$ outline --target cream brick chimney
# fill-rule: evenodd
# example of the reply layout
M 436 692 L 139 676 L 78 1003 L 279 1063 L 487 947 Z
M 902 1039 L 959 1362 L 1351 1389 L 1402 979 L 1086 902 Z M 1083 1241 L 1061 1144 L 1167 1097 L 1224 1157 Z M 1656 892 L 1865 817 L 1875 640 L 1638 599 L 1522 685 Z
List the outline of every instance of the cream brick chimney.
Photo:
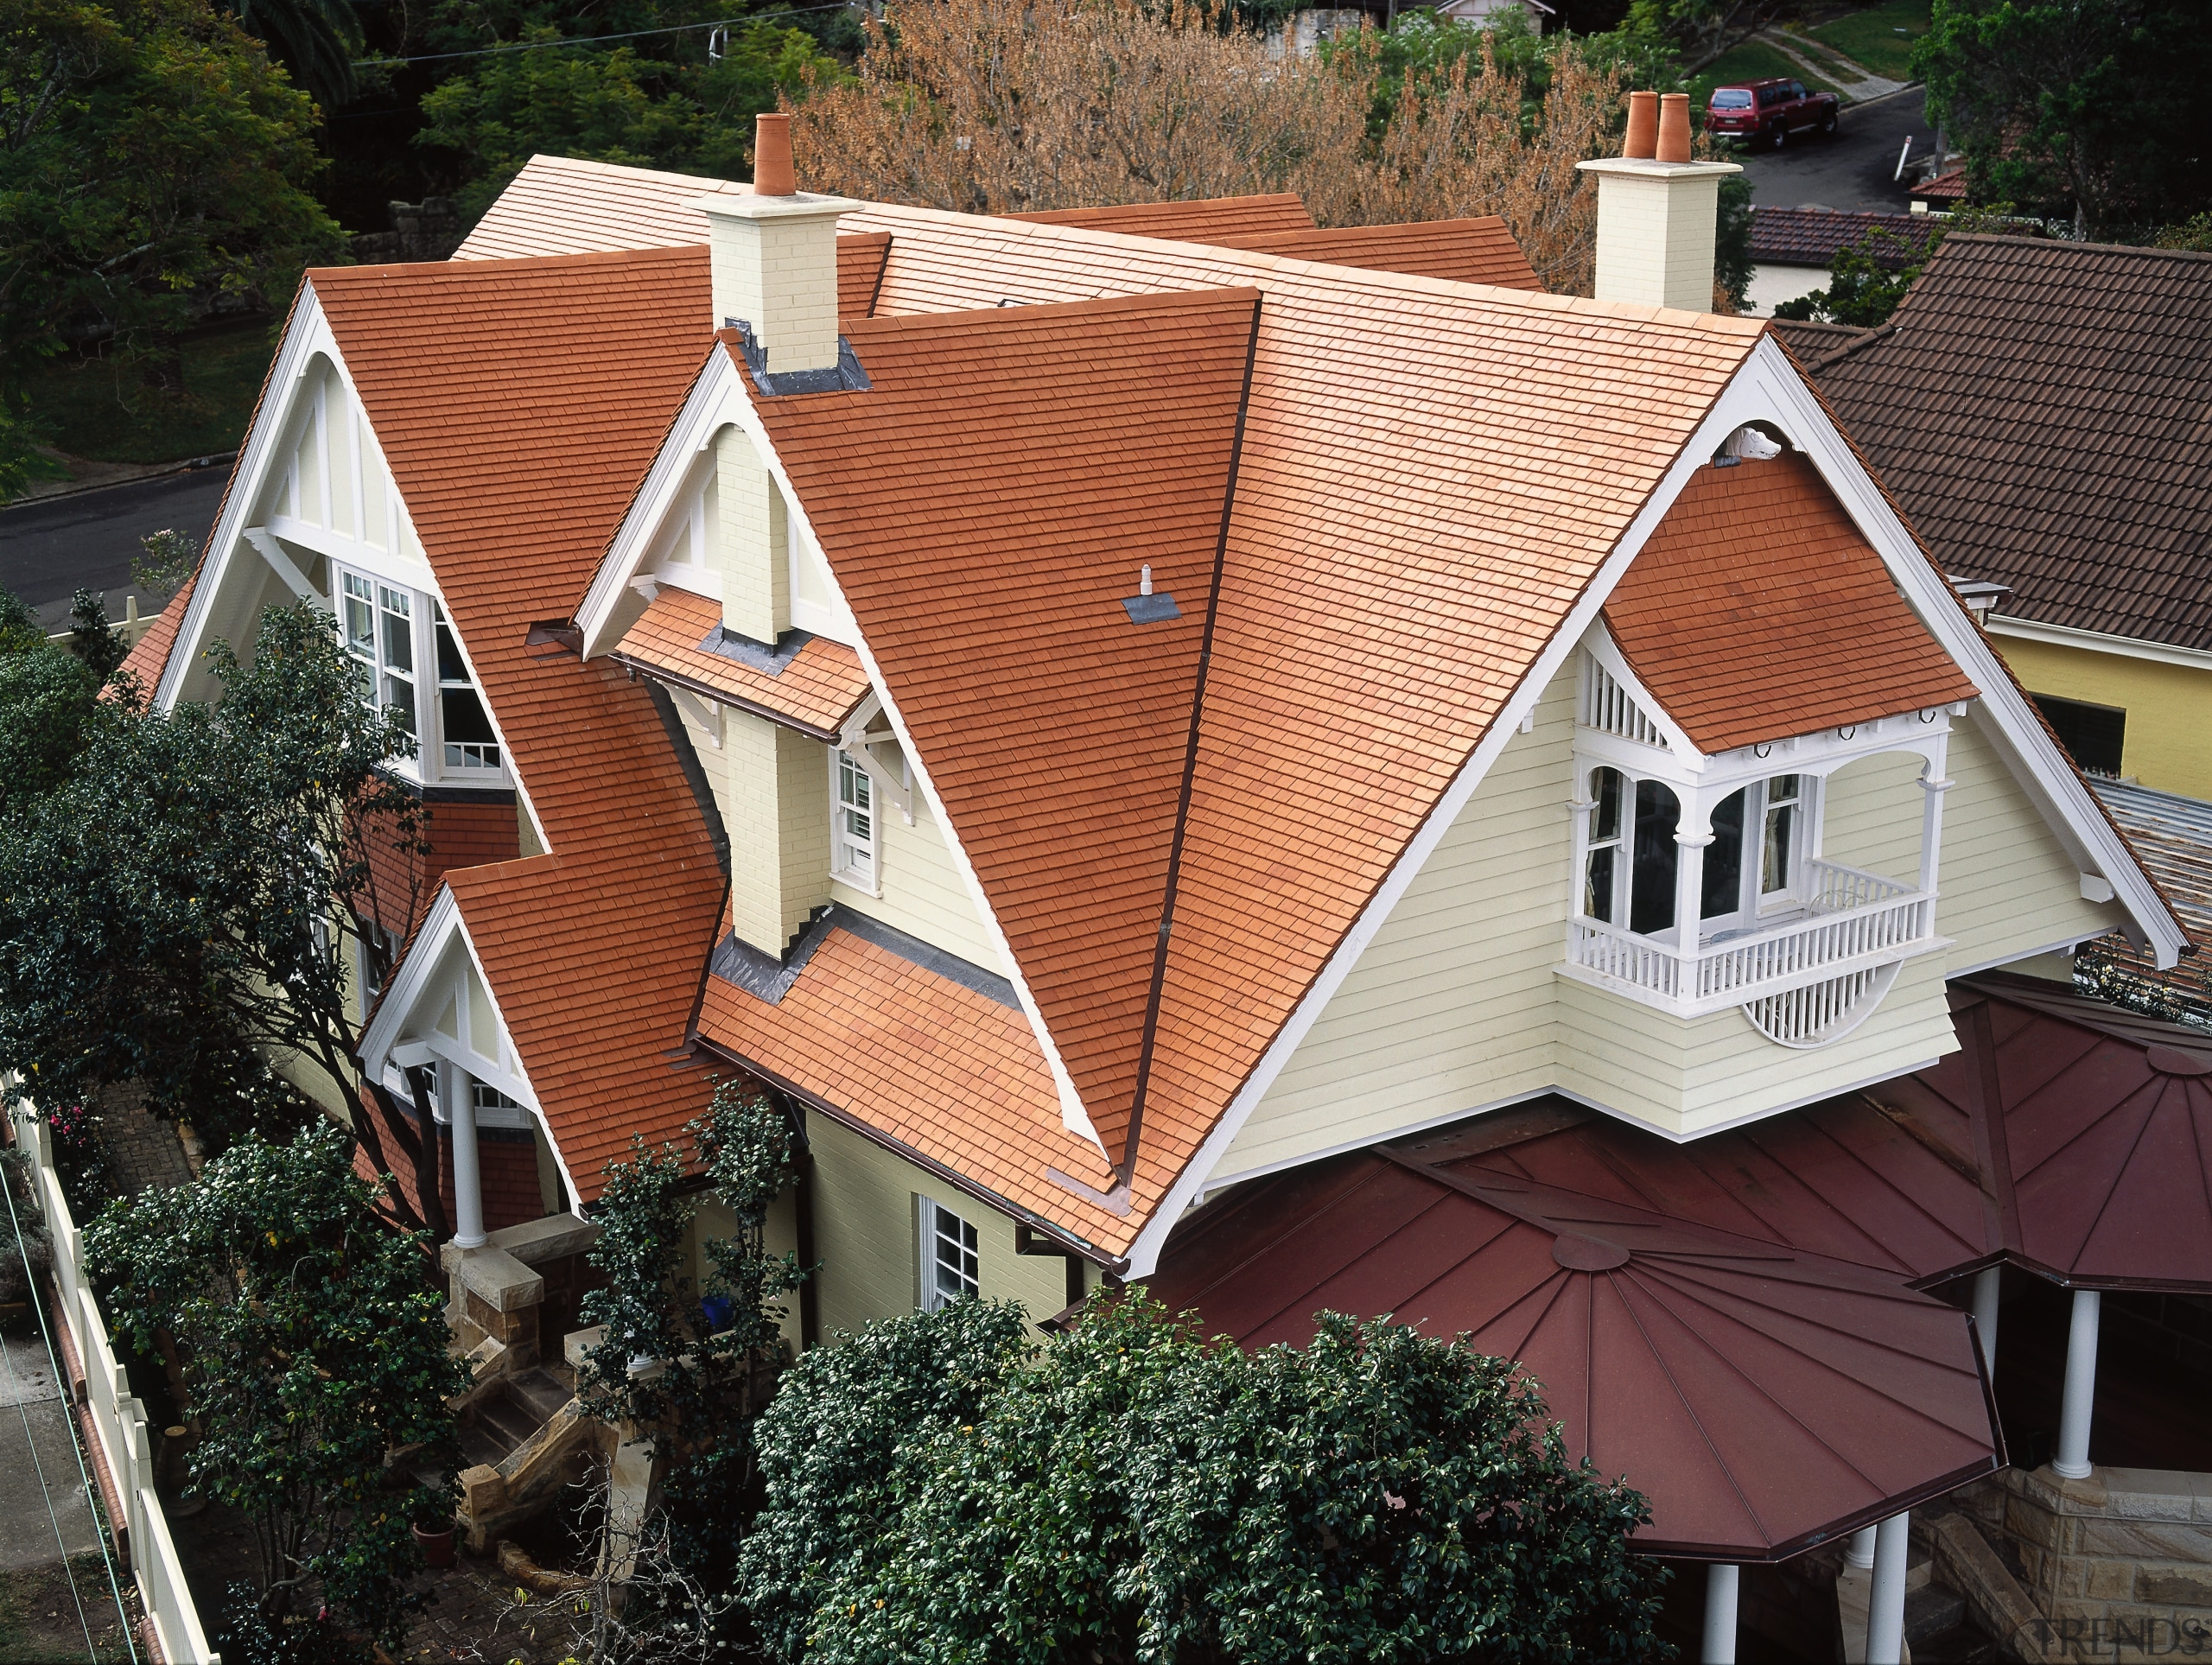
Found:
M 1669 94 L 1663 99 L 1655 135 L 1649 111 L 1649 93 L 1634 93 L 1627 156 L 1581 162 L 1577 167 L 1598 178 L 1595 297 L 1701 313 L 1712 310 L 1719 182 L 1743 169 L 1736 163 L 1690 161 L 1687 94 Z
M 798 192 L 793 185 L 788 115 L 766 114 L 758 118 L 753 194 L 702 197 L 692 205 L 709 220 L 713 322 L 717 331 L 743 324 L 764 352 L 768 375 L 834 370 L 840 357 L 836 239 L 837 218 L 862 206 L 849 199 Z M 723 581 L 723 623 L 727 630 L 771 647 L 789 626 L 788 514 L 772 477 L 745 435 L 726 428 L 717 440 L 717 490 L 721 523 L 716 560 Z

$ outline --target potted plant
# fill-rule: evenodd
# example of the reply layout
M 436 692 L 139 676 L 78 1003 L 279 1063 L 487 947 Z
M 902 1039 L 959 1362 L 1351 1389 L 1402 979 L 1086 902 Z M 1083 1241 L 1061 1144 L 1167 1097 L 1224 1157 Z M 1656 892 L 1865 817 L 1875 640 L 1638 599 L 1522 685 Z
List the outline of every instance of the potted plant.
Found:
M 417 1513 L 412 1523 L 412 1535 L 426 1566 L 433 1569 L 448 1568 L 454 1564 L 454 1523 L 450 1512 L 442 1506 L 428 1506 Z

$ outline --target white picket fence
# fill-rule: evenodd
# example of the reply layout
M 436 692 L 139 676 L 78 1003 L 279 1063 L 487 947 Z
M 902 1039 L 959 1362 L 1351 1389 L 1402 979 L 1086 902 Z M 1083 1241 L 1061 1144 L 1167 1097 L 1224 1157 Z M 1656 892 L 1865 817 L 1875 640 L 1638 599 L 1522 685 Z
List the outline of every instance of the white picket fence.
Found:
M 86 1376 L 86 1402 L 117 1492 L 123 1501 L 126 1519 L 114 1523 L 165 1660 L 172 1665 L 221 1665 L 207 1643 L 155 1489 L 155 1454 L 143 1403 L 130 1393 L 126 1370 L 115 1357 L 103 1319 L 82 1274 L 82 1242 L 53 1166 L 50 1136 L 43 1120 L 21 1106 L 13 1112 L 16 1145 L 30 1160 L 34 1171 L 34 1193 L 52 1242 L 54 1270 L 63 1314 Z

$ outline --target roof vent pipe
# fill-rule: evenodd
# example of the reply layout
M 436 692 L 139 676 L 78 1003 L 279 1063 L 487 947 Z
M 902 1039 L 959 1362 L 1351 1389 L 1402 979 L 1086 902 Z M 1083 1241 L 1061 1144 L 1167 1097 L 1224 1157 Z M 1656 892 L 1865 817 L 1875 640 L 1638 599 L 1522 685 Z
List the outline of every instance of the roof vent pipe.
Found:
M 1660 107 L 1655 159 L 1666 163 L 1688 163 L 1692 159 L 1688 93 L 1667 93 L 1659 99 Z
M 1623 156 L 1630 159 L 1653 159 L 1656 156 L 1658 130 L 1658 96 L 1655 92 L 1639 91 L 1629 94 L 1629 116 Z
M 788 197 L 797 194 L 790 130 L 791 118 L 788 113 L 760 113 L 756 119 L 753 190 L 755 195 Z
M 1151 565 L 1145 563 L 1141 569 L 1140 595 L 1149 596 L 1154 593 Z

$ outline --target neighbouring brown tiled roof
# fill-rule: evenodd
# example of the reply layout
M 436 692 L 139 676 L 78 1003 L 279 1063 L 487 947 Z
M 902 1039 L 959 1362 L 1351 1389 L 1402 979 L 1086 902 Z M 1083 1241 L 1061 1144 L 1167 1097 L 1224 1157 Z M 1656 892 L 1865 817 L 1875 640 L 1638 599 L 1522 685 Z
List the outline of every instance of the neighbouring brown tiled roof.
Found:
M 1052 1167 L 1103 1193 L 1114 1184 L 1095 1145 L 1063 1128 L 1056 1088 L 1030 1025 L 1021 1012 L 842 930 L 830 930 L 780 1002 L 772 1005 L 715 976 L 707 978 L 697 1032 L 714 1049 L 819 1105 L 857 1120 L 928 1162 L 948 1169 L 1014 1205 L 1059 1224 L 1110 1255 L 1120 1255 L 1142 1221 L 1109 1211 L 1048 1178 Z
M 1754 207 L 1749 253 L 1753 262 L 1827 268 L 1840 250 L 1863 242 L 1878 266 L 1897 270 L 1925 257 L 1928 245 L 1940 234 L 1942 223 L 1924 214 L 1847 212 L 1821 208 Z
M 612 653 L 617 662 L 826 740 L 834 740 L 869 689 L 868 676 L 854 649 L 823 638 L 812 637 L 774 674 L 709 649 L 704 644 L 721 629 L 721 606 L 710 598 L 665 587 L 627 632 Z
M 1305 230 L 1255 235 L 1238 234 L 1209 238 L 1220 245 L 1324 263 L 1531 290 L 1543 287 L 1501 217 L 1489 217 L 1399 225 Z
M 1969 193 L 1967 164 L 1961 164 L 1936 175 L 1911 190 L 1911 196 L 1931 201 L 1962 201 Z
M 877 317 L 993 307 L 1005 296 L 1043 304 L 1122 293 L 1251 286 L 1263 291 L 1253 374 L 1167 944 L 1160 963 L 1134 1189 L 1138 1217 L 1155 1206 L 1243 1083 L 1757 339 L 1758 321 L 1671 313 L 1055 227 L 874 204 L 846 219 L 849 229 L 893 233 Z M 1079 756 L 1095 727 L 1071 722 L 1065 734 Z
M 1292 192 L 1245 197 L 1119 205 L 1009 214 L 1000 218 L 1036 224 L 1081 227 L 1135 236 L 1216 244 L 1227 238 L 1312 230 L 1314 223 L 1302 200 Z
M 1814 379 L 1947 573 L 2011 586 L 2000 612 L 2041 622 L 2190 648 L 2212 648 L 2212 445 L 2207 445 L 2204 414 L 2212 405 L 2212 255 L 1957 232 L 1947 238 L 1890 323 L 1833 352 L 1803 358 Z
M 751 195 L 750 185 L 686 175 L 661 173 L 578 159 L 541 155 L 532 156 L 459 246 L 451 259 L 460 261 L 591 252 L 613 252 L 704 243 L 707 231 L 702 216 L 691 206 L 698 198 L 713 195 Z
M 1865 327 L 1810 321 L 1770 319 L 1769 328 L 1802 363 L 1815 356 L 1829 352 L 1856 340 L 1869 333 Z
M 1247 288 L 867 321 L 849 331 L 872 391 L 753 401 L 874 659 L 885 677 L 1054 1041 L 1110 1152 L 1119 1154 L 1135 1091 L 1184 773 L 1201 646 L 1258 296 Z M 1181 618 L 1138 626 L 1123 607 L 1148 562 L 1156 589 L 1177 599 Z
M 308 274 L 545 836 L 549 854 L 447 874 L 524 1069 L 585 1201 L 597 1195 L 601 1166 L 635 1134 L 665 1138 L 706 1103 L 703 1071 L 674 1073 L 725 888 L 707 822 L 645 688 L 607 661 L 584 665 L 557 646 L 526 645 L 531 623 L 564 618 L 584 588 L 710 344 L 706 254 L 695 249 L 316 270 Z
M 1901 597 L 1878 556 L 1805 457 L 1790 454 L 1698 469 L 1606 602 L 1604 618 L 1629 665 L 1702 751 L 1710 753 L 1975 697 L 1977 690 Z

